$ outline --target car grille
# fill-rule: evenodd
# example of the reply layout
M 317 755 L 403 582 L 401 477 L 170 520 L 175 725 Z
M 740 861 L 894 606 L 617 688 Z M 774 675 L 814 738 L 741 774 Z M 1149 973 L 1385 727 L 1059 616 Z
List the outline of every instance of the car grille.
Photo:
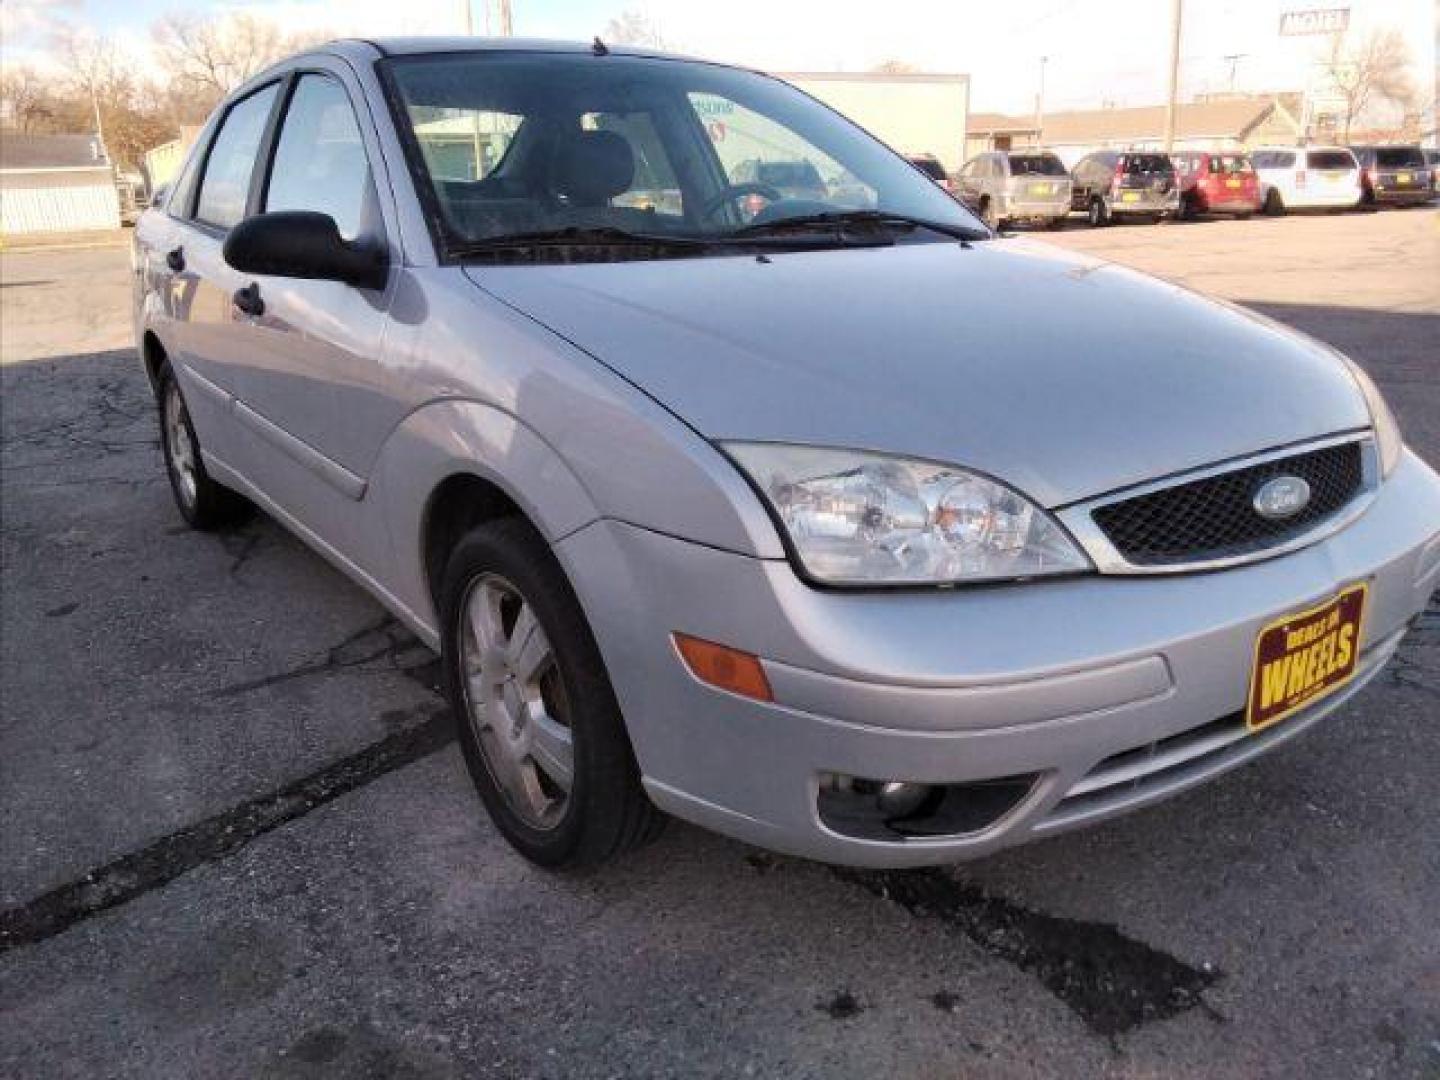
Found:
M 1325 447 L 1207 477 L 1100 506 L 1092 511 L 1093 519 L 1121 555 L 1131 564 L 1152 566 L 1205 561 L 1255 553 L 1297 537 L 1342 508 L 1361 491 L 1364 481 L 1362 443 L 1356 441 Z M 1311 500 L 1303 510 L 1287 519 L 1273 520 L 1261 516 L 1252 505 L 1257 489 L 1268 480 L 1282 475 L 1301 477 L 1311 486 Z

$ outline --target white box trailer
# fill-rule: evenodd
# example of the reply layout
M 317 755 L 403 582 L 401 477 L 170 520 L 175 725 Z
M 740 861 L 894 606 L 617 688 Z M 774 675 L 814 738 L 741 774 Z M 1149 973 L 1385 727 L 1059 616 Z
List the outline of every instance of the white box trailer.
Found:
M 969 75 L 952 73 L 808 73 L 777 73 L 782 78 L 845 115 L 904 155 L 933 154 L 951 174 L 963 163 L 969 100 Z

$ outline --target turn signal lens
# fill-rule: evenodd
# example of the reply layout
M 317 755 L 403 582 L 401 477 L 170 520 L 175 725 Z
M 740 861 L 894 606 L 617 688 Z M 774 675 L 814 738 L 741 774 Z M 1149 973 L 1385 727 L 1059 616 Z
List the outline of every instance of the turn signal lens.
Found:
M 721 645 L 675 632 L 673 638 L 680 655 L 693 675 L 700 681 L 735 694 L 766 702 L 773 700 L 773 694 L 759 659 L 753 655 Z

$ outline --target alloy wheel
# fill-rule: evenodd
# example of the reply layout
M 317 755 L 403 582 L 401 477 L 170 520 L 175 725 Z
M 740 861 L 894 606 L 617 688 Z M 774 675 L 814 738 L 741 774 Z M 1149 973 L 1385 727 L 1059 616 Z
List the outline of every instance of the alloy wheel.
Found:
M 194 507 L 197 501 L 198 485 L 194 444 L 187 410 L 178 386 L 172 378 L 167 384 L 164 405 L 164 431 L 170 467 L 177 492 L 187 507 Z
M 471 583 L 461 607 L 459 637 L 466 715 L 488 771 L 513 811 L 529 826 L 541 831 L 555 828 L 564 816 L 574 783 L 575 761 L 570 709 L 556 657 L 533 607 L 513 584 L 497 574 L 482 574 Z

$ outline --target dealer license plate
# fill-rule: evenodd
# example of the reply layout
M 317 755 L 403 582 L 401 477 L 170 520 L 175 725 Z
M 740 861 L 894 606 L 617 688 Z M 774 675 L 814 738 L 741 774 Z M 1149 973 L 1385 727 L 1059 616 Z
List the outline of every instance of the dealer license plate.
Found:
M 1280 721 L 1344 686 L 1355 674 L 1368 585 L 1360 583 L 1347 588 L 1323 604 L 1282 617 L 1265 627 L 1256 639 L 1246 721 L 1249 730 L 1257 731 Z

